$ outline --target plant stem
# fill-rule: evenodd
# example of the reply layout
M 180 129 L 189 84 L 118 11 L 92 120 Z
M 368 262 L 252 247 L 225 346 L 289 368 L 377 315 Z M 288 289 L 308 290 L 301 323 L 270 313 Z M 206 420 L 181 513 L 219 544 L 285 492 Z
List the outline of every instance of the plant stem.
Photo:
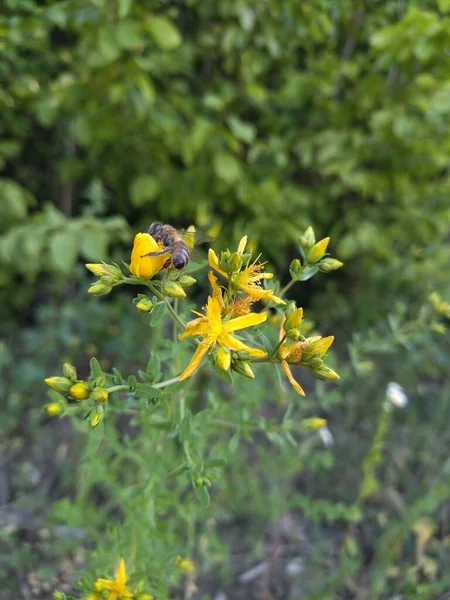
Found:
M 280 292 L 278 296 L 281 297 L 298 281 L 295 279 L 294 279 L 284 286 Z
M 168 300 L 162 293 L 158 291 L 152 283 L 148 282 L 147 281 L 147 285 L 152 292 L 161 300 L 165 302 L 170 313 L 173 319 L 184 329 L 186 325 L 173 308 Z

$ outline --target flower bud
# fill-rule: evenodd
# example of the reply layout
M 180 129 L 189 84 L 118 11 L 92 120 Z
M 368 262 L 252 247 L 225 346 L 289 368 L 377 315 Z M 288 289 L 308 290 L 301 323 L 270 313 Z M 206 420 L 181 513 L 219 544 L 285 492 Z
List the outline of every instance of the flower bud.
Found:
M 315 244 L 310 250 L 307 256 L 307 262 L 314 263 L 321 259 L 325 253 L 329 243 L 330 238 L 328 237 L 321 240 Z
M 71 364 L 67 362 L 63 364 L 63 370 L 64 376 L 71 380 L 72 382 L 76 382 L 77 380 L 77 372 L 76 367 Z
M 236 252 L 234 252 L 228 261 L 228 272 L 231 273 L 235 273 L 239 272 L 242 266 L 242 258 L 240 254 Z
M 101 387 L 105 387 L 106 383 L 106 377 L 105 373 L 101 373 L 101 375 L 100 375 L 93 380 L 92 383 L 91 388 Z
M 88 290 L 88 293 L 99 296 L 109 294 L 112 288 L 111 285 L 107 285 L 100 280 L 90 286 Z
M 315 244 L 315 236 L 313 228 L 311 226 L 306 229 L 306 230 L 300 238 L 300 243 L 304 248 L 308 250 L 310 248 Z
M 65 407 L 61 404 L 56 402 L 51 402 L 53 403 L 46 404 L 43 408 L 44 412 L 45 412 L 50 416 L 57 416 L 63 412 L 64 408 Z
M 250 359 L 252 355 L 251 354 L 248 350 L 239 350 L 236 352 L 238 360 L 248 360 Z
M 223 271 L 228 272 L 228 262 L 230 258 L 231 254 L 229 250 L 225 250 L 227 251 L 223 251 L 220 253 L 219 264 L 220 267 Z
M 196 477 L 198 478 L 194 479 L 194 483 L 193 481 L 195 487 L 203 487 L 203 478 L 201 477 Z
M 320 271 L 324 272 L 328 272 L 336 270 L 343 266 L 344 263 L 336 259 L 330 258 L 325 258 L 318 264 Z
M 300 274 L 302 269 L 302 267 L 301 263 L 299 259 L 294 259 L 291 263 L 289 269 L 292 278 L 294 278 Z
M 92 428 L 95 428 L 103 421 L 104 417 L 104 409 L 102 405 L 98 405 L 91 411 L 90 415 L 89 422 Z
M 73 385 L 72 386 L 69 393 L 71 397 L 79 401 L 85 400 L 85 399 L 89 398 L 90 394 L 90 384 L 84 380 Z
M 298 341 L 302 336 L 298 329 L 292 329 L 294 328 L 287 330 L 286 334 L 289 340 Z
M 141 312 L 149 312 L 153 309 L 153 305 L 152 301 L 148 298 L 141 298 L 135 305 L 137 310 Z
M 312 418 L 304 419 L 302 421 L 302 426 L 308 429 L 318 430 L 327 425 L 327 419 L 315 417 Z
M 175 565 L 180 568 L 183 572 L 190 572 L 194 570 L 194 564 L 192 560 L 185 558 L 180 557 L 182 556 L 177 556 L 175 560 Z
M 91 397 L 95 402 L 99 403 L 107 401 L 109 394 L 108 390 L 106 388 L 102 387 L 97 387 L 91 392 Z
M 142 593 L 135 596 L 135 599 L 138 600 L 154 600 L 154 596 L 150 594 L 146 593 Z
M 217 367 L 224 371 L 228 371 L 230 369 L 231 361 L 231 354 L 230 350 L 220 345 L 214 357 L 214 362 Z
M 324 355 L 332 344 L 334 340 L 334 336 L 326 336 L 318 339 L 310 343 L 306 348 L 303 354 L 303 359 L 306 360 L 316 356 L 320 356 Z
M 183 274 L 178 278 L 178 282 L 183 288 L 192 286 L 193 285 L 197 282 L 197 280 L 191 276 L 184 274 Z
M 123 279 L 123 274 L 120 268 L 114 265 L 103 263 L 95 263 L 93 264 L 86 264 L 85 267 L 98 277 L 105 277 L 103 276 L 111 277 L 114 282 Z
M 303 318 L 303 308 L 298 308 L 293 311 L 289 310 L 289 315 L 286 315 L 286 320 L 283 327 L 286 332 L 292 329 L 297 329 L 301 325 Z
M 67 393 L 73 384 L 73 383 L 69 378 L 65 377 L 51 377 L 44 380 L 47 385 L 53 389 L 59 392 L 63 393 Z
M 232 362 L 231 367 L 233 370 L 242 375 L 249 378 L 254 379 L 255 377 L 254 373 L 251 367 L 249 362 L 239 360 L 235 362 Z
M 53 593 L 53 600 L 67 600 L 67 597 L 65 593 L 57 590 L 56 589 Z
M 323 363 L 321 365 L 313 370 L 314 375 L 319 379 L 328 380 L 339 380 L 340 376 L 330 367 Z
M 173 281 L 166 281 L 162 287 L 164 291 L 169 297 L 178 298 L 185 298 L 186 294 L 182 287 L 177 283 Z

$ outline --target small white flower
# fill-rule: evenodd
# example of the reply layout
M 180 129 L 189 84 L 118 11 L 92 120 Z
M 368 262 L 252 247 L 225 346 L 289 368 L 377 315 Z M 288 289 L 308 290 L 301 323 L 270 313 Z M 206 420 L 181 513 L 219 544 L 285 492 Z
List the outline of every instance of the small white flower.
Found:
M 322 427 L 318 430 L 319 437 L 320 436 L 325 447 L 331 447 L 334 443 L 334 438 L 331 432 L 327 426 L 326 425 Z
M 386 396 L 388 401 L 393 405 L 397 407 L 402 408 L 406 407 L 409 401 L 407 396 L 403 388 L 398 383 L 394 382 L 390 382 L 387 387 L 386 392 Z

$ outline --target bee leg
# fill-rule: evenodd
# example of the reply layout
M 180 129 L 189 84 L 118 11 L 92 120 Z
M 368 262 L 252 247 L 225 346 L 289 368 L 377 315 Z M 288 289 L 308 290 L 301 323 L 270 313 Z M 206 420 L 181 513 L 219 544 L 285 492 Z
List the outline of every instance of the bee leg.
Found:
M 157 256 L 161 256 L 169 253 L 166 251 L 162 251 L 160 252 L 151 252 L 140 256 L 141 258 L 149 256 L 153 257 Z

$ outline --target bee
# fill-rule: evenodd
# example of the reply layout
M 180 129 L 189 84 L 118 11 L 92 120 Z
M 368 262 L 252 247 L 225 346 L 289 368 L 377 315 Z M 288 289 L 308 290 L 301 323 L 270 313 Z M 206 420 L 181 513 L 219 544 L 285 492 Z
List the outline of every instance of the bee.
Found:
M 172 266 L 177 269 L 182 269 L 188 264 L 194 244 L 197 244 L 213 240 L 212 237 L 197 231 L 180 231 L 168 224 L 164 224 L 160 222 L 154 222 L 147 228 L 146 232 L 150 235 L 163 247 L 163 251 L 149 253 L 144 256 L 161 256 L 165 254 L 170 254 L 170 261 Z

